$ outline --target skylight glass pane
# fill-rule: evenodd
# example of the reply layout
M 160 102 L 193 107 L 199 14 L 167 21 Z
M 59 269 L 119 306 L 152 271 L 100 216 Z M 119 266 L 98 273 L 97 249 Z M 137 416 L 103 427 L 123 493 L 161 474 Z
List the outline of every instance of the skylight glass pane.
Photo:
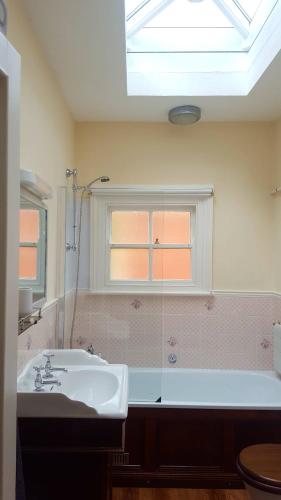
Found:
M 253 19 L 258 9 L 262 2 L 262 0 L 236 0 L 237 2 L 251 19 Z
M 156 28 L 171 27 L 190 27 L 194 28 L 213 27 L 232 27 L 231 23 L 213 1 L 214 0 L 205 0 L 201 2 L 196 2 L 192 3 L 187 0 L 175 0 L 167 6 L 156 16 L 144 26 L 147 28 L 158 27 Z
M 161 28 L 163 29 L 153 28 L 147 29 L 145 28 L 129 39 L 127 45 L 127 51 L 131 53 L 163 53 L 168 54 L 169 52 L 173 53 L 174 59 L 176 62 L 177 52 L 212 52 L 243 51 L 245 40 L 234 28 L 199 28 L 195 29 L 189 28 Z M 155 71 L 155 67 L 152 64 L 151 71 Z M 205 62 L 205 71 L 208 62 Z M 146 57 L 146 64 L 149 63 Z

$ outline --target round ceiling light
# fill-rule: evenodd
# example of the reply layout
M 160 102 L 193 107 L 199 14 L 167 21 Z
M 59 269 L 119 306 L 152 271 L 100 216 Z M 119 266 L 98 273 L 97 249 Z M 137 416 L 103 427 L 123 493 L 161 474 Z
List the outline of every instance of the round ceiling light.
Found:
M 177 125 L 185 125 L 192 124 L 200 120 L 201 116 L 201 110 L 199 107 L 190 105 L 184 105 L 178 107 L 172 108 L 169 112 L 168 118 L 171 123 Z

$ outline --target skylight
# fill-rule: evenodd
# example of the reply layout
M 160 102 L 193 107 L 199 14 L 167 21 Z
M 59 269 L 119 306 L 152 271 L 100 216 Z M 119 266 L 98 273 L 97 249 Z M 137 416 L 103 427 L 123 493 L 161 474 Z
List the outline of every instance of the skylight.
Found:
M 141 3 L 136 0 L 126 0 L 127 18 L 127 52 L 187 52 L 191 51 L 222 52 L 230 51 L 232 52 L 249 50 L 252 43 L 259 30 L 266 21 L 277 0 L 203 0 L 199 1 L 185 0 L 145 0 Z M 259 8 L 262 11 L 258 17 Z
M 264 28 L 273 29 L 276 23 L 276 19 L 280 21 L 281 15 L 280 6 L 281 0 L 125 0 L 126 16 L 128 91 L 130 95 L 130 79 L 140 79 L 141 73 L 149 77 L 153 74 L 154 82 L 157 73 L 168 73 L 170 78 L 172 73 L 184 73 L 186 77 L 196 73 L 216 72 L 224 73 L 241 71 L 245 72 L 249 67 L 251 57 L 255 54 L 258 46 L 262 46 L 262 35 L 268 40 L 270 33 L 264 34 Z M 156 90 L 153 83 L 153 95 L 158 95 Z M 131 72 L 133 78 L 128 78 Z M 159 95 L 164 95 L 162 90 Z

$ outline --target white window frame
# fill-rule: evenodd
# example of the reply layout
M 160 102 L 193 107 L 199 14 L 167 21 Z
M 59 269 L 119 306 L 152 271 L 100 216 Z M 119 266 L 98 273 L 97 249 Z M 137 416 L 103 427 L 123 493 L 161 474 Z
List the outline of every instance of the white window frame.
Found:
M 212 231 L 213 209 L 213 186 L 206 186 L 113 186 L 94 189 L 91 199 L 91 212 L 90 225 L 91 241 L 90 264 L 90 286 L 93 293 L 121 294 L 133 293 L 152 294 L 180 294 L 203 295 L 211 293 L 212 287 Z M 124 281 L 110 280 L 110 250 L 112 246 L 110 239 L 111 233 L 111 214 L 113 210 L 160 210 L 167 210 L 186 209 L 192 211 L 192 281 L 183 281 L 179 280 L 171 281 Z

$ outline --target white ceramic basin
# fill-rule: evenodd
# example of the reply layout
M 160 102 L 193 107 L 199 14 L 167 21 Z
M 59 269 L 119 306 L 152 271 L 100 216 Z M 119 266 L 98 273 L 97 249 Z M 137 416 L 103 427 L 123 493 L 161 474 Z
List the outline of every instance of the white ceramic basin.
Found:
M 18 378 L 18 417 L 54 417 L 77 418 L 115 418 L 123 419 L 127 417 L 128 403 L 128 370 L 126 365 L 112 365 L 96 356 L 91 355 L 82 350 L 51 350 L 56 355 L 52 359 L 52 367 L 66 368 L 68 372 L 58 371 L 52 372 L 55 380 L 59 381 L 60 385 L 55 384 L 43 385 L 41 392 L 36 392 L 34 383 L 36 374 L 33 368 L 35 366 L 45 365 L 46 360 L 42 355 L 50 353 L 46 350 L 34 357 L 26 366 Z M 44 369 L 40 372 L 44 376 Z
M 91 406 L 97 404 L 103 404 L 112 399 L 118 390 L 118 378 L 113 374 L 106 371 L 96 370 L 90 369 L 86 370 L 82 370 L 69 372 L 64 378 L 63 385 L 63 393 L 71 399 L 87 402 Z

